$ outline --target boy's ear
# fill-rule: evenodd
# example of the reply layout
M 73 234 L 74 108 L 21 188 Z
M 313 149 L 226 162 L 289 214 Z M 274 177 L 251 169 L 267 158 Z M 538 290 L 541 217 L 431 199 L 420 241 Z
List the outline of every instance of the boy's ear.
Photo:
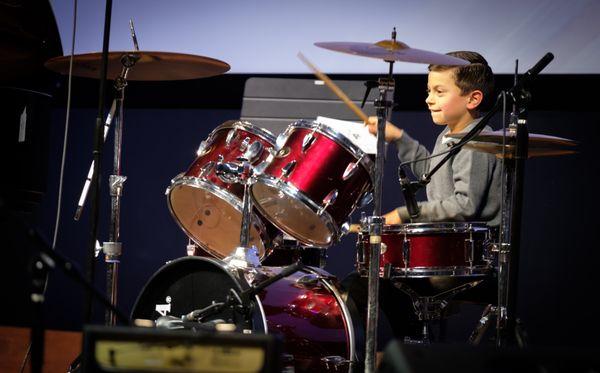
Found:
M 475 90 L 470 93 L 469 94 L 467 104 L 467 109 L 472 110 L 476 109 L 481 103 L 483 100 L 483 92 L 480 90 Z

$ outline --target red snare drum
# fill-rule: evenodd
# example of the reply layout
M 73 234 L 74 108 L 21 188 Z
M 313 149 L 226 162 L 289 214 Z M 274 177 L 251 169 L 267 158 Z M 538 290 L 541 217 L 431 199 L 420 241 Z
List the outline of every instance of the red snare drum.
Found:
M 360 202 L 362 196 L 369 192 L 371 188 L 370 170 L 374 167 L 370 156 L 362 151 L 347 138 L 329 127 L 314 122 L 299 121 L 290 125 L 283 134 L 282 141 L 278 140 L 278 151 L 265 162 L 264 167 L 259 167 L 263 173 L 257 176 L 257 181 L 252 187 L 252 193 L 257 209 L 278 228 L 303 243 L 311 246 L 326 247 L 334 243 L 340 235 L 340 228 Z
M 390 271 L 391 276 L 416 277 L 443 276 L 475 275 L 488 273 L 490 268 L 488 257 L 489 229 L 485 224 L 475 223 L 416 223 L 414 224 L 392 225 L 384 225 L 380 262 L 380 268 L 382 273 Z M 368 273 L 370 249 L 368 232 L 363 231 L 359 235 L 357 255 L 357 269 L 363 274 Z
M 356 362 L 355 339 L 351 316 L 336 287 L 335 278 L 323 270 L 308 267 L 277 281 L 267 287 L 253 300 L 251 320 L 240 320 L 239 314 L 227 309 L 202 321 L 234 319 L 238 329 L 253 333 L 273 333 L 283 338 L 284 368 L 294 367 L 295 371 L 336 372 L 348 372 L 351 364 Z M 281 271 L 281 267 L 261 267 L 254 273 L 244 272 L 244 278 L 240 279 L 214 259 L 195 257 L 185 257 L 174 261 L 162 267 L 145 286 L 133 307 L 132 318 L 150 319 L 155 320 L 161 316 L 171 315 L 178 317 L 210 305 L 212 301 L 223 302 L 232 288 L 237 292 L 273 276 Z
M 217 127 L 199 147 L 196 159 L 185 173 L 175 177 L 167 191 L 169 209 L 177 222 L 187 235 L 211 255 L 221 259 L 230 254 L 239 244 L 242 215 L 243 186 L 225 182 L 214 171 L 218 162 L 231 162 L 243 155 L 254 165 L 261 163 L 268 155 L 275 142 L 275 137 L 269 132 L 244 121 L 228 121 Z M 250 234 L 250 244 L 256 246 L 261 258 L 266 254 L 269 238 L 264 224 L 258 216 L 254 216 Z

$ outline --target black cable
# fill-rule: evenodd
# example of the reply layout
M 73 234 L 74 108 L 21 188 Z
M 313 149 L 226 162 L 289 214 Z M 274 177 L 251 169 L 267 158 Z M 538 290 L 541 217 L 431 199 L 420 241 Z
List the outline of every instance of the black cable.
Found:
M 465 145 L 473 138 L 479 134 L 477 133 L 471 136 L 462 138 L 461 140 L 449 149 L 438 153 L 432 154 L 426 157 L 421 158 L 414 160 L 402 162 L 398 167 L 404 167 L 408 165 L 428 160 L 447 154 L 451 152 L 458 152 L 458 149 Z M 503 92 L 497 96 L 497 102 L 506 94 Z

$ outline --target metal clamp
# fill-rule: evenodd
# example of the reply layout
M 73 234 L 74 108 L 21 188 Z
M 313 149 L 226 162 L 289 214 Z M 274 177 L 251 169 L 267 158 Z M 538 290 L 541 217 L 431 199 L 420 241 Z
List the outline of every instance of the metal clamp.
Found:
M 122 175 L 110 175 L 109 177 L 110 193 L 111 196 L 121 196 L 123 191 L 123 185 L 124 183 L 127 179 L 127 177 Z
M 106 257 L 112 259 L 120 257 L 122 253 L 122 243 L 120 242 L 104 242 L 102 246 L 102 250 L 103 250 Z

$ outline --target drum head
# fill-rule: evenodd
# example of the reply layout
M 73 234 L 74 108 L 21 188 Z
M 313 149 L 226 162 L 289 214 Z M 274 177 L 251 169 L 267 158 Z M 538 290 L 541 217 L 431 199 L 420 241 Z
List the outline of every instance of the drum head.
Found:
M 303 202 L 302 197 L 288 188 L 270 184 L 267 179 L 259 179 L 252 187 L 252 196 L 256 202 L 256 206 L 261 212 L 268 219 L 281 230 L 301 242 L 311 246 L 326 247 L 332 244 L 336 236 L 333 225 L 328 218 L 329 214 L 325 212 L 319 216 L 310 206 L 308 201 Z
M 207 182 L 195 179 L 196 180 L 175 181 L 169 192 L 169 206 L 173 215 L 186 234 L 204 249 L 217 258 L 223 258 L 232 253 L 235 248 L 239 246 L 242 219 L 241 202 L 236 198 L 221 190 L 217 187 Z M 262 239 L 265 235 L 264 229 L 254 217 L 254 222 L 251 226 L 249 243 L 257 248 L 259 257 L 263 257 L 265 253 L 265 247 Z
M 213 259 L 196 257 L 184 257 L 169 263 L 157 271 L 144 287 L 133 308 L 132 319 L 144 319 L 155 320 L 159 317 L 168 315 L 179 317 L 192 311 L 200 309 L 210 305 L 212 301 L 221 302 L 225 300 L 231 288 L 239 293 L 242 289 L 237 280 Z M 213 315 L 209 320 L 220 319 L 226 320 L 232 317 L 232 312 L 228 310 L 220 314 Z

